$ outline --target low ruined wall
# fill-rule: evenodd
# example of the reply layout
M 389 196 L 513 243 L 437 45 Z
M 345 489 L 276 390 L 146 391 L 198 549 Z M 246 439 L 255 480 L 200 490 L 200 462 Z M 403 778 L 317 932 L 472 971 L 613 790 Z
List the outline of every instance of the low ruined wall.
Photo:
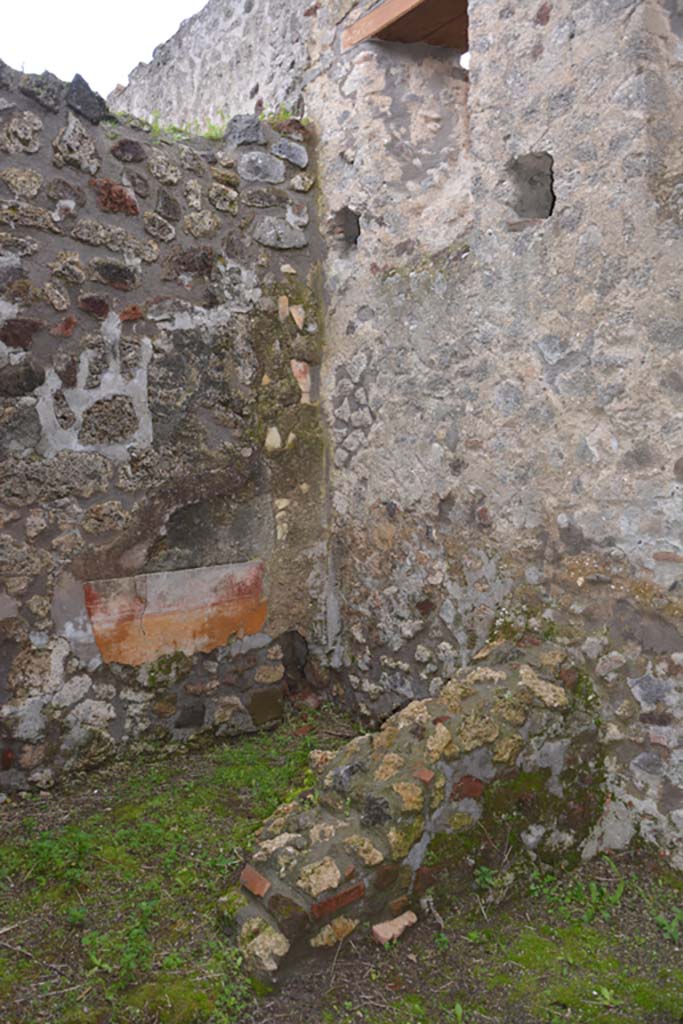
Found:
M 445 862 L 453 879 L 461 878 L 463 888 L 472 885 L 472 857 L 481 865 L 507 851 L 509 868 L 522 849 L 539 861 L 567 865 L 596 845 L 593 830 L 604 803 L 604 767 L 590 700 L 591 680 L 563 646 L 547 644 L 524 650 L 502 641 L 478 653 L 476 667 L 461 670 L 432 698 L 412 703 L 388 719 L 377 734 L 357 737 L 338 752 L 313 751 L 311 758 L 316 778 L 314 788 L 276 811 L 259 832 L 249 863 L 242 870 L 239 887 L 222 898 L 219 913 L 225 928 L 236 932 L 249 969 L 269 977 L 290 958 L 316 948 L 334 946 L 366 921 L 377 922 L 414 910 Z M 391 935 L 392 928 L 383 928 L 378 935 Z
M 56 769 L 91 764 L 129 740 L 188 737 L 209 729 L 219 736 L 253 729 L 280 717 L 287 672 L 304 680 L 308 642 L 322 643 L 318 597 L 326 571 L 322 537 L 323 443 L 316 403 L 322 342 L 318 287 L 312 255 L 315 244 L 310 142 L 305 127 L 291 121 L 276 130 L 252 116 L 232 119 L 225 140 L 170 140 L 133 121 L 117 121 L 79 78 L 68 87 L 52 76 L 21 76 L 0 65 L 0 438 L 4 454 L 0 490 L 0 789 L 49 784 Z

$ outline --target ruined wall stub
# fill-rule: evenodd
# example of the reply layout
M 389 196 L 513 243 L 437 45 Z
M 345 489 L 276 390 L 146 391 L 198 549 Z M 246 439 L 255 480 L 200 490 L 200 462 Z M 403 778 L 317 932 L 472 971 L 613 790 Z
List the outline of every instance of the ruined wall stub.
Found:
M 640 818 L 645 834 L 676 843 L 683 826 L 683 769 L 677 749 L 682 717 L 683 447 L 680 266 L 682 246 L 680 139 L 683 81 L 680 13 L 672 0 L 584 0 L 512 5 L 490 0 L 470 0 L 471 73 L 462 74 L 456 54 L 427 47 L 369 42 L 342 54 L 341 32 L 373 5 L 350 1 L 286 10 L 307 50 L 291 49 L 289 96 L 299 89 L 320 137 L 321 227 L 326 241 L 327 339 L 321 391 L 332 434 L 330 637 L 337 638 L 330 653 L 368 717 L 381 717 L 413 696 L 433 695 L 493 629 L 561 633 L 597 672 L 599 701 L 614 792 L 613 820 Z M 156 62 L 127 94 L 133 104 L 152 83 L 170 102 L 161 111 L 170 121 L 201 113 L 174 105 L 183 69 Z M 275 108 L 285 93 L 280 64 L 265 61 L 269 85 L 254 97 Z M 198 16 L 193 36 L 180 32 L 172 46 L 202 65 Z M 238 54 L 240 43 L 227 21 L 211 23 L 225 53 Z M 216 111 L 223 87 L 206 63 L 203 99 Z M 243 64 L 245 82 L 254 80 L 256 65 Z
M 226 141 L 171 140 L 134 121 L 110 119 L 102 102 L 78 79 L 69 87 L 51 75 L 23 76 L 0 64 L 0 573 L 0 790 L 49 785 L 59 769 L 93 765 L 122 743 L 187 738 L 206 730 L 222 737 L 270 723 L 282 713 L 286 657 L 302 660 L 297 632 L 322 645 L 324 454 L 316 399 L 322 343 L 315 251 L 315 203 L 308 172 L 310 140 L 304 127 L 290 122 L 284 135 L 253 117 L 234 117 Z

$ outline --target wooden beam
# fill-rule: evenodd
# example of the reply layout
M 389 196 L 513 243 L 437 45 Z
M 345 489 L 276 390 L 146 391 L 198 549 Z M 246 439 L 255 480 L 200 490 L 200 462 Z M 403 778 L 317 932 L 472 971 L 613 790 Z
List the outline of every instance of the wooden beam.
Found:
M 423 3 L 425 0 L 385 0 L 385 2 L 379 5 L 343 32 L 342 37 L 342 52 L 355 45 L 377 35 L 383 30 Z
M 386 0 L 345 31 L 342 36 L 342 50 L 347 49 L 374 36 L 383 40 L 408 43 L 424 41 L 433 45 L 449 46 L 464 53 L 468 48 L 468 27 L 467 0 Z

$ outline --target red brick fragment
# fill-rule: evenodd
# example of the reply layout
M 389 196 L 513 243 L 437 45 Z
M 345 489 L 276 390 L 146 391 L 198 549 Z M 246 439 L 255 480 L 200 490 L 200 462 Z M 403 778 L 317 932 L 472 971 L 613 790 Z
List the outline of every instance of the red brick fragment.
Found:
M 356 870 L 354 866 L 350 866 L 345 870 L 344 875 L 345 879 L 348 880 L 352 879 L 355 876 Z
M 10 749 L 5 748 L 2 752 L 0 759 L 0 765 L 3 770 L 7 771 L 11 768 L 15 758 L 14 752 Z
M 486 784 L 481 780 L 470 775 L 464 775 L 459 781 L 454 784 L 452 792 L 452 799 L 457 800 L 467 798 L 480 799 L 483 793 Z
M 271 887 L 271 883 L 255 869 L 251 865 L 247 864 L 243 869 L 240 876 L 240 884 L 254 895 L 260 897 L 264 897 Z
M 428 786 L 432 783 L 435 777 L 435 772 L 429 769 L 422 767 L 415 771 L 414 777 Z
M 365 885 L 362 881 L 355 885 L 332 896 L 316 903 L 311 908 L 311 913 L 316 920 L 335 912 L 340 909 L 362 898 L 365 894 Z
M 139 215 L 139 207 L 131 191 L 122 185 L 106 178 L 97 179 L 93 178 L 90 183 L 96 191 L 99 206 L 103 211 L 113 213 L 121 213 L 129 215 Z
M 136 321 L 144 318 L 144 311 L 139 305 L 130 305 L 119 313 L 119 319 L 122 321 Z
M 70 337 L 73 333 L 78 321 L 73 315 L 69 315 L 50 330 L 50 335 L 57 337 Z
M 579 671 L 574 667 L 568 667 L 560 670 L 559 676 L 564 686 L 571 690 L 574 690 L 579 681 Z
M 444 724 L 450 721 L 451 715 L 443 715 L 437 717 L 433 719 L 433 724 Z

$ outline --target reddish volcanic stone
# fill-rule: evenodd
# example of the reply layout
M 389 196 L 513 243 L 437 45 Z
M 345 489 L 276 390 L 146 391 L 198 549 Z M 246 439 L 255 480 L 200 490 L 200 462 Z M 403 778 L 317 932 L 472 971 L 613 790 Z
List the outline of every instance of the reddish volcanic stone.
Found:
M 432 869 L 423 866 L 417 869 L 414 881 L 414 891 L 416 895 L 421 896 L 433 885 L 436 879 L 436 874 Z M 401 911 L 391 911 L 398 914 Z
M 456 800 L 469 797 L 470 798 L 479 799 L 482 795 L 486 784 L 481 780 L 475 777 L 468 775 L 464 775 L 459 781 L 454 784 L 452 792 L 452 799 Z
M 45 327 L 45 323 L 41 320 L 26 318 L 13 318 L 6 321 L 4 325 L 0 328 L 0 340 L 5 343 L 8 347 L 15 348 L 28 349 L 35 333 Z
M 144 311 L 139 305 L 131 305 L 122 310 L 119 315 L 119 319 L 122 321 L 136 321 L 142 319 L 144 316 Z
M 361 882 L 324 900 L 315 903 L 311 908 L 311 913 L 315 919 L 319 919 L 332 913 L 362 898 L 365 893 L 365 884 Z
M 69 315 L 49 331 L 51 335 L 57 337 L 70 337 L 73 333 L 78 321 L 73 315 Z M 74 375 L 73 383 L 68 385 L 71 386 L 76 383 Z
M 108 315 L 110 307 L 108 303 L 104 297 L 93 294 L 84 294 L 79 297 L 78 304 L 80 309 L 97 319 L 105 320 Z
M 139 207 L 134 197 L 126 187 L 106 178 L 97 179 L 93 178 L 90 183 L 96 191 L 99 206 L 103 211 L 113 213 L 122 213 L 128 215 L 139 215 Z
M 435 772 L 429 769 L 423 767 L 415 771 L 414 777 L 428 786 L 431 784 L 435 777 Z
M 271 887 L 271 883 L 250 865 L 246 864 L 240 875 L 240 884 L 254 895 L 260 897 L 264 897 Z
M 570 690 L 574 690 L 579 680 L 579 671 L 574 667 L 568 667 L 560 670 L 559 676 L 563 684 Z
M 378 867 L 374 877 L 374 884 L 377 889 L 381 890 L 385 890 L 391 887 L 397 880 L 399 873 L 399 866 L 391 864 L 383 864 Z
M 11 768 L 15 758 L 14 752 L 9 749 L 4 749 L 0 758 L 0 765 L 3 770 L 7 771 Z

